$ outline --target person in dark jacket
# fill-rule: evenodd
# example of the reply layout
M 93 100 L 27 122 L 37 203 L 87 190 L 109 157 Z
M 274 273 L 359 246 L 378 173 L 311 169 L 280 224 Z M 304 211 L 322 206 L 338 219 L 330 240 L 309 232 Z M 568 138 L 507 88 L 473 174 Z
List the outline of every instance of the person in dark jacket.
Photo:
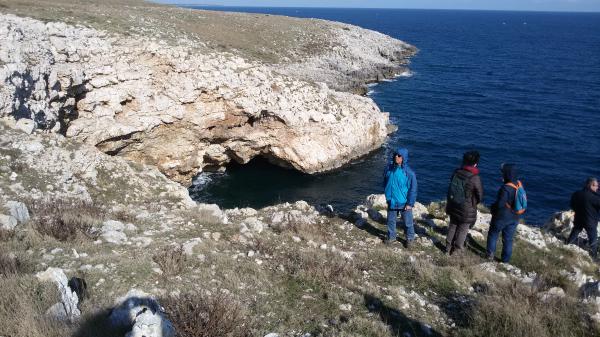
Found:
M 386 168 L 384 172 L 384 190 L 388 208 L 387 213 L 387 220 L 388 234 L 385 243 L 389 244 L 396 241 L 396 224 L 398 215 L 400 214 L 404 222 L 406 238 L 406 244 L 408 248 L 415 238 L 412 209 L 416 201 L 417 191 L 417 182 L 415 174 L 408 164 L 408 150 L 404 148 L 399 148 L 394 152 L 392 160 Z
M 593 258 L 597 258 L 598 248 L 597 226 L 600 219 L 600 196 L 597 194 L 598 190 L 598 179 L 591 177 L 587 179 L 587 181 L 583 189 L 574 193 L 571 198 L 571 207 L 575 213 L 574 226 L 567 241 L 568 244 L 573 244 L 577 239 L 581 231 L 585 229 L 589 242 L 590 250 L 590 254 Z
M 483 199 L 483 186 L 479 174 L 478 163 L 481 155 L 476 151 L 468 151 L 463 156 L 462 166 L 454 171 L 450 183 L 447 196 L 446 212 L 450 217 L 450 223 L 446 240 L 446 253 L 457 252 L 462 251 L 470 227 L 475 224 L 477 217 L 477 206 Z
M 500 188 L 498 192 L 497 197 L 491 208 L 492 218 L 487 239 L 487 258 L 492 260 L 495 253 L 498 236 L 502 233 L 502 241 L 503 245 L 501 259 L 503 263 L 509 263 L 512 253 L 512 249 L 513 241 L 519 220 L 519 215 L 513 211 L 510 205 L 514 205 L 516 190 L 514 187 L 508 185 L 508 183 L 518 184 L 516 166 L 513 164 L 502 164 L 501 170 L 504 183 Z

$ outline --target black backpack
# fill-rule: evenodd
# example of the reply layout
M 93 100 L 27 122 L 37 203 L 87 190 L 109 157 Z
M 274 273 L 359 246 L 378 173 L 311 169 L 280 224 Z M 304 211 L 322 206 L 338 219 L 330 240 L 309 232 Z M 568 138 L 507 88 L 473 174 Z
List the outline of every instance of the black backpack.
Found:
M 458 172 L 455 172 L 452 177 L 448 191 L 447 198 L 448 204 L 461 205 L 466 201 L 466 193 L 467 193 L 466 189 L 468 180 L 474 175 L 472 173 L 466 176 L 458 173 Z

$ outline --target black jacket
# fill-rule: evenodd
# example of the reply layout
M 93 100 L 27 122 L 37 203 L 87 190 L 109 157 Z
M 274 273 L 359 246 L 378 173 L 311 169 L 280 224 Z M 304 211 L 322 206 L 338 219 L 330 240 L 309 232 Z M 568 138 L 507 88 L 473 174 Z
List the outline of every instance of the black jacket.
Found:
M 451 221 L 458 224 L 468 224 L 471 226 L 476 222 L 477 216 L 477 206 L 483 199 L 483 188 L 479 174 L 475 174 L 464 168 L 460 168 L 455 171 L 451 179 L 456 175 L 460 176 L 463 179 L 465 179 L 465 201 L 461 204 L 452 203 L 448 200 L 446 208 L 446 213 L 451 217 Z
M 518 223 L 519 219 L 519 215 L 515 213 L 512 209 L 505 205 L 513 205 L 515 201 L 515 197 L 516 189 L 506 184 L 511 183 L 518 183 L 516 170 L 514 166 L 509 164 L 504 166 L 502 169 L 504 184 L 499 189 L 496 200 L 491 206 L 492 218 L 491 223 L 499 225 L 502 224 Z
M 575 213 L 575 217 L 574 221 L 575 225 L 586 227 L 589 226 L 597 226 L 600 219 L 600 196 L 587 188 L 581 190 L 574 193 L 571 198 L 571 207 Z

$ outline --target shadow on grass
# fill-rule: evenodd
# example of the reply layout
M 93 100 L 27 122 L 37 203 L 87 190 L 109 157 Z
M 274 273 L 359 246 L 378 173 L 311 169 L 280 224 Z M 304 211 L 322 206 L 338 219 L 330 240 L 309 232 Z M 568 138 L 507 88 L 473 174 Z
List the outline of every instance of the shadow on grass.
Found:
M 364 302 L 369 312 L 378 314 L 382 322 L 383 322 L 389 326 L 394 336 L 405 336 L 405 333 L 409 333 L 410 335 L 415 337 L 420 336 L 441 337 L 441 334 L 429 326 L 421 322 L 408 317 L 400 311 L 386 305 L 378 298 L 369 294 L 364 294 Z
M 72 337 L 107 337 L 124 336 L 132 328 L 126 326 L 116 327 L 111 324 L 109 320 L 110 310 L 98 310 L 96 312 L 82 316 L 80 321 L 76 330 L 72 335 Z

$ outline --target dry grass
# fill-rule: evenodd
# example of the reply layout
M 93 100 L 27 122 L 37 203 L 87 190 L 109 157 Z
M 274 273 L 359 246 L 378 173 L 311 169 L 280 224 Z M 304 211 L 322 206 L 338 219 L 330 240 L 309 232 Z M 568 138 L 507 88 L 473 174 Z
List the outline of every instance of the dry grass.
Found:
M 12 240 L 15 234 L 14 230 L 0 229 L 0 242 L 4 242 Z
M 0 0 L 0 12 L 26 16 L 45 21 L 61 21 L 71 24 L 81 24 L 98 29 L 127 36 L 142 35 L 152 38 L 156 38 L 173 43 L 184 37 L 196 42 L 189 46 L 217 51 L 232 51 L 250 59 L 273 63 L 292 61 L 301 61 L 308 57 L 320 54 L 330 49 L 329 30 L 325 22 L 270 15 L 256 14 L 226 13 L 222 12 L 193 10 L 162 5 L 141 0 Z
M 171 297 L 161 300 L 167 316 L 173 324 L 179 337 L 248 337 L 252 336 L 252 331 L 251 322 L 247 319 L 247 315 L 244 308 L 230 296 L 220 292 L 214 295 L 186 294 L 176 298 Z
M 44 312 L 52 305 L 58 301 L 58 296 L 55 285 L 51 283 L 41 283 L 36 280 L 34 276 L 13 276 L 9 277 L 0 277 L 0 335 L 14 337 L 62 337 L 70 335 L 70 327 L 65 324 L 46 317 Z
M 152 259 L 154 262 L 158 264 L 165 276 L 174 276 L 180 274 L 185 268 L 186 260 L 186 256 L 182 248 L 178 246 L 168 246 L 154 255 Z
M 360 270 L 351 259 L 347 259 L 336 253 L 324 250 L 307 248 L 309 249 L 291 250 L 283 255 L 282 262 L 287 272 L 293 276 L 297 276 L 312 280 L 342 284 L 350 284 L 359 277 Z
M 483 294 L 477 299 L 468 316 L 468 327 L 460 330 L 459 336 L 531 337 L 580 336 L 598 336 L 600 332 L 590 321 L 586 315 L 584 306 L 575 299 L 568 297 L 542 300 L 536 289 L 517 283 L 513 283 L 506 285 L 497 285 L 488 292 Z
M 105 212 L 99 207 L 89 202 L 81 200 L 75 200 L 59 199 L 55 200 L 49 199 L 41 201 L 32 202 L 29 208 L 32 210 L 33 215 L 32 219 L 34 229 L 43 235 L 49 236 L 61 241 L 72 241 L 81 238 L 95 240 L 99 234 L 94 229 L 101 224 L 105 217 Z
M 4 248 L 0 247 L 0 277 L 9 277 L 30 272 L 33 270 L 32 264 L 21 256 L 18 256 L 7 251 Z

